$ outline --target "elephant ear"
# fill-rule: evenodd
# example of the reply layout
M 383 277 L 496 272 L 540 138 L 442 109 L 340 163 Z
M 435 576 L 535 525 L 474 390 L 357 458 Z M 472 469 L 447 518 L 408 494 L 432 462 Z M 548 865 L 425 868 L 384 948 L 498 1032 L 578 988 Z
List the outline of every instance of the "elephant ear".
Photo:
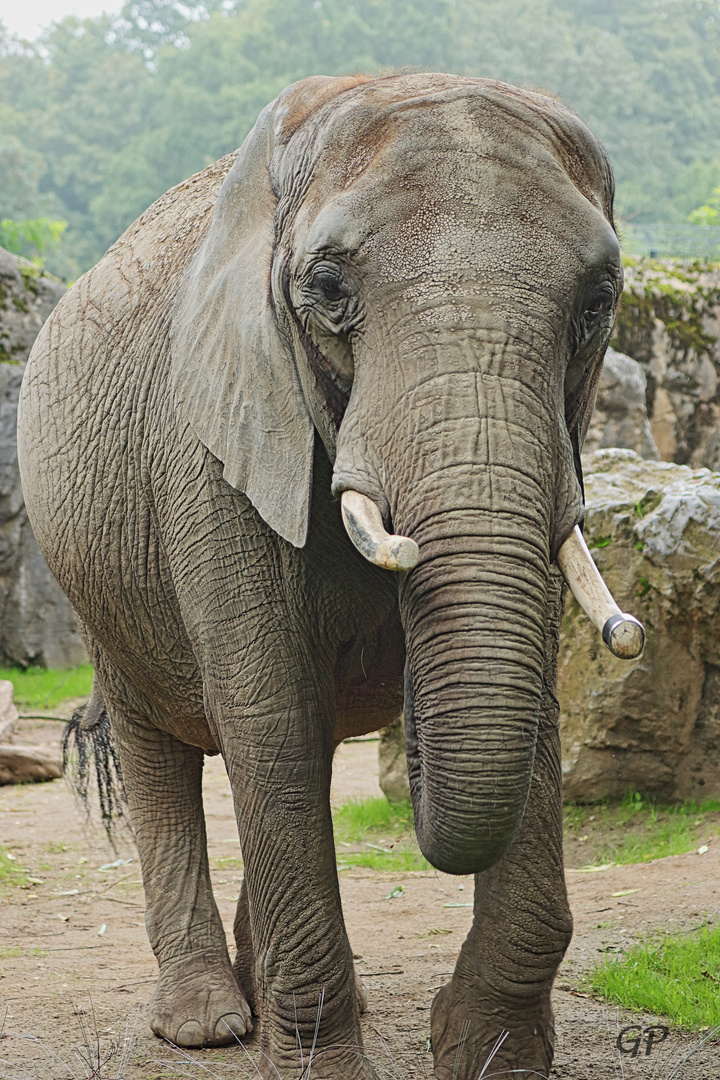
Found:
M 285 539 L 300 548 L 306 542 L 311 494 L 314 428 L 304 396 L 293 353 L 278 323 L 270 289 L 277 199 L 271 180 L 272 154 L 308 116 L 349 85 L 344 79 L 312 78 L 291 87 L 265 109 L 245 141 L 218 194 L 210 229 L 181 281 L 172 316 L 170 336 L 173 385 L 180 408 L 199 440 L 223 463 L 225 481 L 246 494 L 267 524 Z

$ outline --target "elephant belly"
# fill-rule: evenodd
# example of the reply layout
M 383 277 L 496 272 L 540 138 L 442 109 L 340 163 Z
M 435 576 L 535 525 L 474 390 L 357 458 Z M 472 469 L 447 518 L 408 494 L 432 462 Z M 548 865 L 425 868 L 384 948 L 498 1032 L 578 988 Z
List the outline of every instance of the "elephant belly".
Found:
M 405 659 L 404 639 L 395 608 L 390 617 L 372 638 L 352 642 L 351 646 L 339 649 L 335 670 L 336 717 L 335 739 L 336 744 L 349 737 L 356 737 L 379 729 L 395 721 L 403 710 L 403 683 Z

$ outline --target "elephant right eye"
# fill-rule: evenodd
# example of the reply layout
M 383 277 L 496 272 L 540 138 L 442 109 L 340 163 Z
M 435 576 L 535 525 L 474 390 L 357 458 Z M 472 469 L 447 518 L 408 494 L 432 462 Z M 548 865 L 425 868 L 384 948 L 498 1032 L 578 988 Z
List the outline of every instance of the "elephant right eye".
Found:
M 312 276 L 312 283 L 314 287 L 328 303 L 336 303 L 344 298 L 346 294 L 342 277 L 336 269 L 322 265 L 315 269 Z

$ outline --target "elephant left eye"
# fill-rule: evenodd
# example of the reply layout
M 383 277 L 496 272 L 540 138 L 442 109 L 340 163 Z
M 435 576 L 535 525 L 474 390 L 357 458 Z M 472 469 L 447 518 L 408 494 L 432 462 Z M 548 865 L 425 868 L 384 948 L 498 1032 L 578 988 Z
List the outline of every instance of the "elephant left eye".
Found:
M 613 308 L 615 300 L 614 294 L 611 289 L 606 287 L 596 292 L 592 297 L 587 307 L 584 312 L 586 318 L 593 320 L 609 314 Z

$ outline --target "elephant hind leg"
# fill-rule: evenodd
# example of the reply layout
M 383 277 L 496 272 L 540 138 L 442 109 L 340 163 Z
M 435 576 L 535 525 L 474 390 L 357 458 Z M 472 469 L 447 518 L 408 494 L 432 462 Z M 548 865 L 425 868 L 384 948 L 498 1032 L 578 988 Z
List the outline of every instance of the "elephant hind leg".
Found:
M 247 1000 L 252 1012 L 256 1014 L 256 995 L 254 959 L 251 931 L 247 881 L 243 878 L 235 916 L 233 930 L 236 947 L 236 955 L 233 965 L 233 970 L 235 977 Z
M 183 1047 L 228 1045 L 252 1030 L 250 1009 L 232 971 L 223 928 L 211 889 L 202 801 L 203 750 L 185 744 L 153 726 L 141 697 L 105 660 L 101 661 L 101 679 L 126 789 L 130 821 L 134 831 L 140 859 L 146 903 L 146 924 L 150 942 L 159 964 L 160 978 L 149 1007 L 149 1022 L 155 1034 Z

